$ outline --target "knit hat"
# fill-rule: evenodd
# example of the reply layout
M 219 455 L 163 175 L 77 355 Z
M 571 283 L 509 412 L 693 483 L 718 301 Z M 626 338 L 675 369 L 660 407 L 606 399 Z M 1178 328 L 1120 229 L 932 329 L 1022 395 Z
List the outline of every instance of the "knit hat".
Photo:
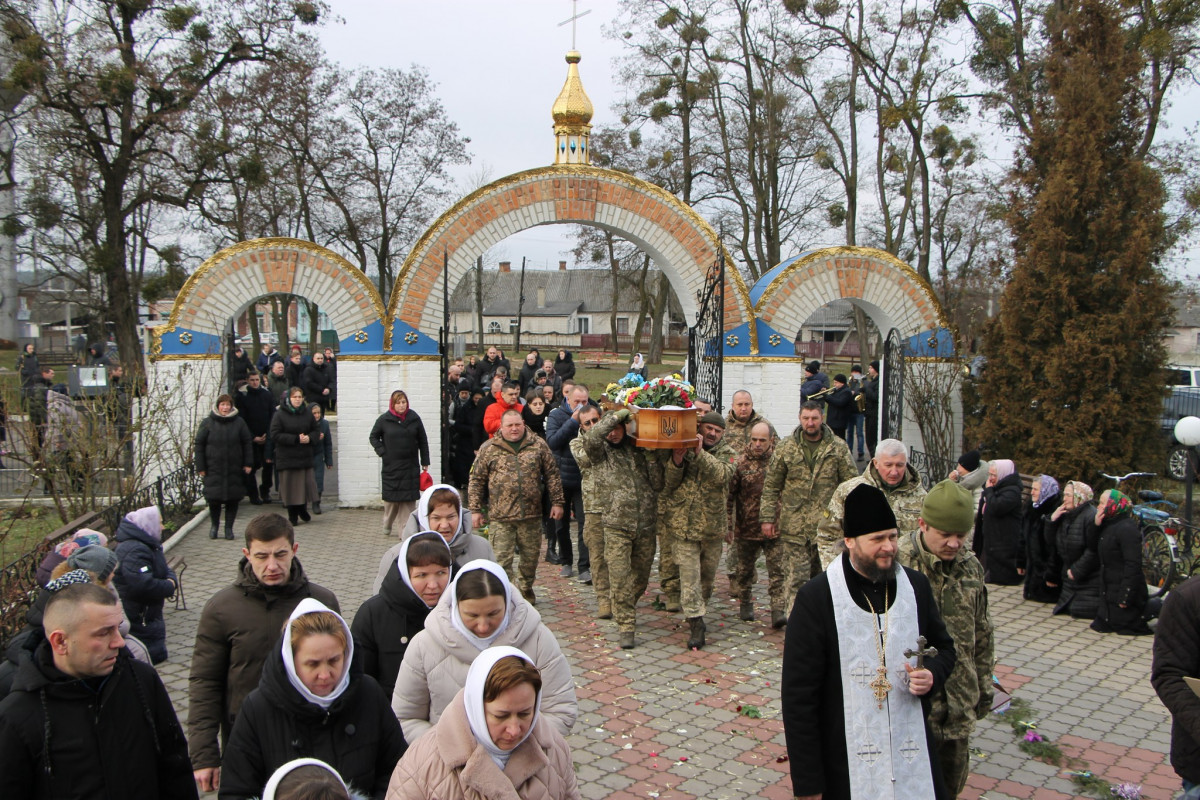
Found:
M 805 370 L 814 374 L 818 372 L 820 368 L 820 362 L 813 360 L 806 365 Z
M 869 362 L 869 366 L 874 369 L 877 373 L 881 370 L 879 368 L 881 363 L 877 360 Z
M 699 421 L 700 424 L 710 424 L 715 425 L 723 429 L 726 427 L 726 421 L 719 412 L 712 411 L 705 414 Z
M 847 381 L 846 375 L 839 373 L 834 376 L 834 382 L 845 384 Z
M 895 515 L 882 491 L 871 484 L 863 483 L 854 488 L 847 496 L 844 503 L 843 530 L 845 538 L 853 538 L 864 535 L 897 529 L 898 525 Z
M 981 461 L 981 454 L 979 450 L 972 450 L 961 455 L 957 463 L 969 472 L 972 472 L 979 468 Z
M 855 373 L 862 374 L 862 367 L 857 364 L 852 365 L 850 370 L 852 374 Z
M 974 523 L 974 512 L 973 493 L 951 480 L 943 480 L 930 489 L 925 498 L 922 506 L 921 517 L 928 526 L 946 533 L 962 533 L 970 530 Z
M 115 570 L 118 563 L 116 553 L 106 547 L 95 545 L 89 545 L 74 552 L 67 559 L 67 563 L 71 569 L 82 569 L 95 574 L 99 582 L 106 582 Z

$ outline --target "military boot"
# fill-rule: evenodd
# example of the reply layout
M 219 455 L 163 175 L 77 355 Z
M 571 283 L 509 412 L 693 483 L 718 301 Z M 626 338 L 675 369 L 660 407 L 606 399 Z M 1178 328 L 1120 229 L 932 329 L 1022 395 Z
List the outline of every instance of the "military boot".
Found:
M 598 605 L 597 618 L 604 620 L 612 619 L 611 603 L 603 601 L 598 601 Z
M 753 621 L 754 617 L 754 607 L 752 601 L 741 601 L 740 606 L 740 612 L 739 616 L 742 621 Z
M 785 627 L 787 623 L 787 617 L 784 611 L 780 610 L 774 610 L 772 613 L 772 627 L 775 629 L 780 629 Z
M 677 612 L 681 611 L 681 606 L 679 597 L 677 596 L 668 595 L 665 602 L 665 606 L 664 610 L 668 612 Z
M 703 617 L 693 617 L 688 620 L 690 627 L 687 645 L 687 649 L 698 649 L 704 647 L 706 627 Z
M 633 649 L 635 646 L 635 633 L 631 631 L 626 632 L 621 632 L 619 636 L 619 644 L 621 649 Z

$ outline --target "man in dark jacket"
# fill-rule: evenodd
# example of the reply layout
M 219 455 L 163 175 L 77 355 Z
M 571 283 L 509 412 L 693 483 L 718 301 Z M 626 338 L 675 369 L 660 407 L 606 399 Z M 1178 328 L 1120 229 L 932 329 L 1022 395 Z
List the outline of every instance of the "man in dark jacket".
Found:
M 325 357 L 323 353 L 318 352 L 313 354 L 311 362 L 304 368 L 302 375 L 302 388 L 304 389 L 306 402 L 310 404 L 315 403 L 319 404 L 323 412 L 328 410 L 333 388 L 332 374 L 325 365 Z
M 1200 627 L 1200 576 L 1185 581 L 1169 593 L 1161 611 L 1154 641 L 1151 680 L 1157 694 L 1172 716 L 1170 763 L 1181 779 L 1186 798 L 1193 798 L 1199 794 L 1200 780 L 1200 699 L 1186 682 L 1184 678 L 1200 678 L 1200 640 L 1195 633 Z
M 847 384 L 847 380 L 845 374 L 836 374 L 833 380 L 833 392 L 825 397 L 826 403 L 828 404 L 827 423 L 837 437 L 845 439 L 846 428 L 851 421 L 856 408 L 853 394 Z
M 547 442 L 558 463 L 566 506 L 562 518 L 558 523 L 555 541 L 551 542 L 547 554 L 547 561 L 564 564 L 562 574 L 569 577 L 573 557 L 570 533 L 570 521 L 573 514 L 577 524 L 578 566 L 579 580 L 585 584 L 591 582 L 590 563 L 590 554 L 582 534 L 585 518 L 581 486 L 582 482 L 579 468 L 570 448 L 570 442 L 580 434 L 579 416 L 581 411 L 590 405 L 588 386 L 578 383 L 573 385 L 562 404 L 551 411 L 546 422 L 546 436 Z
M 250 372 L 254 371 L 254 364 L 241 346 L 236 346 L 233 351 L 230 361 L 229 370 L 229 379 L 230 393 L 234 392 L 240 383 L 246 380 Z
M 219 731 L 222 749 L 226 743 L 242 702 L 258 684 L 267 655 L 273 649 L 283 627 L 298 603 L 311 596 L 335 611 L 340 609 L 331 591 L 309 582 L 298 560 L 292 525 L 277 513 L 258 514 L 247 526 L 239 579 L 211 597 L 201 613 L 194 646 L 189 685 L 188 743 L 196 782 L 203 792 L 213 791 L 219 781 L 221 754 L 217 741 Z
M 48 602 L 44 619 L 46 639 L 20 667 L 11 693 L 0 705 L 0 796 L 6 800 L 49 799 L 197 798 L 197 792 L 190 773 L 186 741 L 165 688 L 153 667 L 132 660 L 123 649 L 125 642 L 118 630 L 123 614 L 110 590 L 92 583 L 79 583 L 60 590 Z
M 250 430 L 252 436 L 253 456 L 252 471 L 245 476 L 246 492 L 252 504 L 257 505 L 268 502 L 272 483 L 272 464 L 265 461 L 266 444 L 271 421 L 277 402 L 269 390 L 262 386 L 262 376 L 256 372 L 248 376 L 247 385 L 235 394 L 235 405 L 239 414 Z M 255 473 L 262 469 L 261 480 L 256 482 Z
M 866 443 L 868 453 L 873 459 L 878 439 L 878 434 L 880 390 L 880 382 L 879 361 L 871 361 L 868 366 L 868 377 L 862 381 L 861 390 L 864 397 L 864 408 Z

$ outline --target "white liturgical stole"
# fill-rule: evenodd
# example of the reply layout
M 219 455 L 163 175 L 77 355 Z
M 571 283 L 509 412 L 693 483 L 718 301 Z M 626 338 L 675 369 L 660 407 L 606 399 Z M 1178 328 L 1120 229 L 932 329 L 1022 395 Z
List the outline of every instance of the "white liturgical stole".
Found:
M 909 693 L 904 650 L 916 647 L 919 634 L 915 594 L 903 569 L 896 567 L 896 597 L 886 616 L 887 632 L 885 655 L 886 677 L 891 686 L 881 704 L 871 683 L 878 679 L 880 633 L 885 617 L 881 608 L 878 616 L 860 608 L 849 594 L 842 559 L 838 557 L 827 570 L 838 637 L 848 766 L 851 797 L 858 800 L 934 798 L 931 768 L 920 698 Z

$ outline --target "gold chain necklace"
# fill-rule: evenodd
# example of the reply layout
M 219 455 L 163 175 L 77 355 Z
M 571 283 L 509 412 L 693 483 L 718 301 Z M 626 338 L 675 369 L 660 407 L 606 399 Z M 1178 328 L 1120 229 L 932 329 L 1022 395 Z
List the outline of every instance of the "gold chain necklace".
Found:
M 883 624 L 874 637 L 879 661 L 877 669 L 877 676 L 868 685 L 872 688 L 879 709 L 883 709 L 883 703 L 893 686 L 887 678 L 886 660 L 885 656 L 888 633 L 888 605 L 887 586 L 885 581 L 884 601 Z M 869 598 L 864 591 L 864 597 L 877 625 L 879 615 L 874 609 Z

